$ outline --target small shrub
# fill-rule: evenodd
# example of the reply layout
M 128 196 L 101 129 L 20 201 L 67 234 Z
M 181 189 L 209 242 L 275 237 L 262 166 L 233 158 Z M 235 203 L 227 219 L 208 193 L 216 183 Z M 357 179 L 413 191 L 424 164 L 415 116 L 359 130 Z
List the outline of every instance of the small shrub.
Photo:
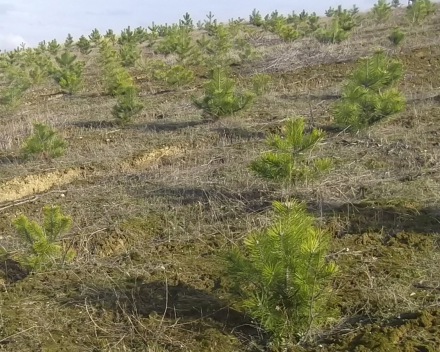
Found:
M 55 265 L 62 264 L 73 259 L 76 253 L 71 249 L 63 250 L 62 246 L 59 242 L 59 237 L 69 229 L 71 224 L 71 218 L 62 214 L 59 206 L 45 206 L 43 209 L 44 218 L 42 227 L 34 221 L 29 221 L 27 217 L 22 215 L 13 220 L 13 225 L 20 236 L 30 247 L 25 255 L 19 257 L 19 262 L 24 266 L 32 271 L 38 271 L 49 268 Z
M 375 19 L 378 23 L 388 20 L 391 13 L 391 5 L 384 0 L 378 0 L 378 2 L 373 6 L 372 13 Z
M 128 26 L 128 27 L 122 30 L 121 33 L 120 37 L 118 39 L 118 44 L 122 45 L 127 44 L 136 45 L 138 42 L 138 38 L 134 31 L 131 30 L 130 26 Z
M 186 85 L 190 83 L 194 80 L 194 73 L 191 71 L 180 65 L 175 65 L 166 71 L 166 79 L 167 83 L 171 86 L 181 87 Z
M 405 33 L 400 29 L 397 27 L 395 27 L 391 33 L 388 38 L 393 45 L 396 46 L 401 45 L 405 37 Z
M 201 109 L 216 117 L 231 115 L 250 106 L 253 100 L 254 96 L 251 92 L 239 93 L 236 92 L 235 82 L 231 79 L 227 77 L 225 70 L 218 66 L 212 70 L 212 77 L 205 85 L 205 93 L 202 98 L 193 100 L 196 106 Z
M 300 33 L 290 25 L 277 25 L 274 30 L 275 33 L 279 35 L 279 37 L 285 41 L 293 41 L 299 38 L 300 37 Z
M 65 39 L 64 45 L 65 49 L 70 49 L 73 44 L 74 41 L 73 38 L 70 33 L 67 36 L 66 41 Z
M 58 134 L 55 130 L 44 124 L 40 123 L 33 123 L 33 132 L 24 142 L 21 150 L 23 155 L 25 158 L 34 157 L 39 156 L 37 157 L 48 159 L 55 158 L 64 155 L 67 146 L 67 142 L 61 137 Z
M 134 86 L 133 79 L 128 71 L 125 67 L 122 67 L 117 51 L 111 47 L 110 43 L 107 39 L 101 42 L 99 49 L 99 60 L 103 69 L 102 76 L 104 88 L 107 93 L 113 96 L 121 95 L 128 88 Z M 131 44 L 123 44 L 127 46 Z
M 80 90 L 82 86 L 82 80 L 83 68 L 85 64 L 83 61 L 76 62 L 76 55 L 70 54 L 67 50 L 59 57 L 54 57 L 59 67 L 54 69 L 51 73 L 53 78 L 60 86 L 63 91 L 69 94 L 72 94 Z
M 155 52 L 167 55 L 172 54 L 176 54 L 178 58 L 178 62 L 183 63 L 191 59 L 191 57 L 194 53 L 195 46 L 192 42 L 192 37 L 191 39 L 190 33 L 186 27 L 178 28 L 169 31 L 162 41 L 158 43 Z
M 407 9 L 407 16 L 410 20 L 413 23 L 418 24 L 422 22 L 427 17 L 430 15 L 435 13 L 435 5 L 432 1 L 428 0 L 415 0 Z
M 105 34 L 104 37 L 104 38 L 108 40 L 114 45 L 116 42 L 116 36 L 112 29 L 108 29 Z
M 91 46 L 90 42 L 85 36 L 81 36 L 76 44 L 76 45 L 82 54 L 87 55 L 91 52 Z
M 342 99 L 334 105 L 333 111 L 336 122 L 344 127 L 350 127 L 355 130 L 367 127 L 377 122 L 402 110 L 406 104 L 402 93 L 395 88 L 395 85 L 402 76 L 402 65 L 399 61 L 387 58 L 383 51 L 378 51 L 371 57 L 363 59 L 351 75 L 349 80 L 345 85 L 342 92 Z
M 267 92 L 268 90 L 271 78 L 269 74 L 259 73 L 253 75 L 252 80 L 253 88 L 253 92 L 258 96 L 263 94 Z
M 401 5 L 400 0 L 392 0 L 391 5 L 394 9 L 395 8 L 401 7 Z
M 272 150 L 264 153 L 257 159 L 251 163 L 250 168 L 254 173 L 263 178 L 287 183 L 288 185 L 297 183 L 317 176 L 329 170 L 332 166 L 331 160 L 327 158 L 309 158 L 307 154 L 324 138 L 325 134 L 322 130 L 314 129 L 309 133 L 304 132 L 304 118 L 290 118 L 284 125 L 282 131 L 282 135 L 272 134 L 267 138 L 267 144 Z
M 55 55 L 56 55 L 61 47 L 60 43 L 59 45 L 56 39 L 53 39 L 53 40 L 49 42 L 47 48 L 50 54 Z
M 129 122 L 134 115 L 138 114 L 142 110 L 143 106 L 139 101 L 136 88 L 134 86 L 130 86 L 125 89 L 118 97 L 117 104 L 113 107 L 112 114 L 117 120 L 121 124 L 125 124 Z
M 355 19 L 355 15 L 353 14 L 351 10 L 344 9 L 343 10 L 341 5 L 339 5 L 337 9 L 336 9 L 333 17 L 339 18 L 338 19 L 339 23 L 339 27 L 345 31 L 349 31 L 353 29 L 357 24 Z
M 264 22 L 263 18 L 259 12 L 255 9 L 254 9 L 249 17 L 249 22 L 250 24 L 258 27 L 262 26 Z
M 95 28 L 89 36 L 89 40 L 97 46 L 98 46 L 102 38 L 102 37 L 98 29 Z
M 332 24 L 330 28 L 320 28 L 315 32 L 315 36 L 318 41 L 322 43 L 339 43 L 346 39 L 350 33 L 341 28 L 339 19 L 336 17 L 332 19 Z
M 135 62 L 140 58 L 140 53 L 136 45 L 128 44 L 130 43 L 124 43 L 119 49 L 119 56 L 121 60 L 122 66 L 127 67 L 134 66 Z
M 286 350 L 299 342 L 309 341 L 312 328 L 325 324 L 335 311 L 327 306 L 331 293 L 330 279 L 337 273 L 337 266 L 326 258 L 330 235 L 314 226 L 314 218 L 306 213 L 305 204 L 295 201 L 283 203 L 274 200 L 273 205 L 274 217 L 272 224 L 265 229 L 248 235 L 244 240 L 244 249 L 234 248 L 226 255 L 228 276 L 240 298 L 238 308 L 243 309 L 271 335 L 274 347 Z

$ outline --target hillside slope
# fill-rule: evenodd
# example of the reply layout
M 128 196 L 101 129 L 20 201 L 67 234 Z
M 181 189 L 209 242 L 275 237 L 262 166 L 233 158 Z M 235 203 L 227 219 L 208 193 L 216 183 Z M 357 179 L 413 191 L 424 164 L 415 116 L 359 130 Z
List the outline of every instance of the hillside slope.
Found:
M 0 351 L 253 351 L 265 345 L 267 336 L 244 314 L 232 308 L 226 277 L 218 255 L 243 239 L 244 235 L 268 225 L 272 200 L 290 196 L 304 201 L 321 226 L 332 233 L 330 256 L 341 269 L 332 284 L 340 317 L 308 345 L 295 347 L 299 351 L 437 351 L 440 347 L 440 275 L 439 224 L 440 178 L 440 12 L 418 25 L 409 24 L 402 9 L 397 9 L 386 23 L 378 24 L 363 13 L 349 38 L 339 44 L 323 44 L 308 36 L 288 43 L 259 27 L 245 37 L 259 56 L 231 66 L 232 75 L 242 87 L 252 87 L 252 73 L 263 72 L 271 75 L 269 91 L 255 99 L 253 106 L 235 116 L 213 119 L 194 106 L 191 98 L 202 96 L 206 73 L 202 65 L 194 67 L 195 81 L 178 89 L 151 79 L 140 64 L 130 69 L 145 108 L 125 126 L 117 125 L 110 112 L 117 99 L 104 93 L 97 48 L 87 55 L 76 53 L 86 64 L 84 89 L 72 95 L 63 94 L 51 79 L 27 89 L 19 106 L 15 110 L 2 109 L 0 123 Z M 357 134 L 334 128 L 330 106 L 339 98 L 341 86 L 361 58 L 380 48 L 403 62 L 404 74 L 399 86 L 407 101 L 404 111 Z M 266 148 L 265 139 L 268 132 L 278 131 L 283 121 L 290 116 L 305 116 L 308 126 L 326 129 L 326 137 L 313 153 L 335 159 L 335 169 L 317 180 L 288 189 L 256 177 L 247 166 Z M 18 265 L 13 256 L 24 248 L 11 222 L 19 213 L 40 221 L 42 206 L 55 203 L 72 217 L 72 229 L 62 241 L 76 250 L 76 258 L 65 267 L 29 274 Z M 69 143 L 65 156 L 51 160 L 21 160 L 20 148 L 36 120 L 54 126 Z M 387 38 L 396 23 L 407 33 L 402 47 L 394 48 Z M 145 43 L 140 46 L 143 60 L 160 59 L 172 64 L 177 57 L 157 54 Z

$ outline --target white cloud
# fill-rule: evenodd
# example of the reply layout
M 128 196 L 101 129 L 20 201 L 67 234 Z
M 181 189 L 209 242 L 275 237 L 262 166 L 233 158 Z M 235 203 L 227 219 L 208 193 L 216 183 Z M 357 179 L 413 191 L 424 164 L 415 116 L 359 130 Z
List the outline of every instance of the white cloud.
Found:
M 18 35 L 11 34 L 7 35 L 1 35 L 0 33 L 0 49 L 5 50 L 9 50 L 17 48 L 21 43 L 26 43 L 26 41 L 22 36 Z

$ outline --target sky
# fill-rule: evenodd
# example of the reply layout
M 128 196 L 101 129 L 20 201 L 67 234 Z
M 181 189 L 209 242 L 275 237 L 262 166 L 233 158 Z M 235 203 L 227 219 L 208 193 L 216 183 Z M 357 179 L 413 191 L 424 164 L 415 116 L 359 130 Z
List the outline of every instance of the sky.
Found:
M 354 3 L 362 10 L 370 9 L 376 1 L 372 0 L 306 0 L 274 0 L 270 1 L 254 0 L 220 0 L 215 2 L 195 0 L 189 1 L 167 0 L 71 0 L 0 0 L 0 50 L 10 50 L 24 43 L 32 47 L 37 45 L 39 41 L 56 39 L 63 43 L 69 32 L 76 40 L 82 35 L 88 35 L 95 27 L 102 33 L 111 28 L 118 34 L 123 29 L 130 25 L 132 29 L 139 26 L 148 27 L 153 21 L 157 24 L 176 23 L 187 11 L 191 16 L 194 22 L 205 19 L 206 14 L 211 11 L 219 21 L 226 21 L 231 18 L 241 17 L 247 19 L 255 7 L 263 16 L 275 10 L 286 15 L 294 11 L 298 13 L 304 9 L 308 12 L 315 12 L 319 15 L 331 6 L 336 7 L 340 4 L 345 8 L 351 8 Z

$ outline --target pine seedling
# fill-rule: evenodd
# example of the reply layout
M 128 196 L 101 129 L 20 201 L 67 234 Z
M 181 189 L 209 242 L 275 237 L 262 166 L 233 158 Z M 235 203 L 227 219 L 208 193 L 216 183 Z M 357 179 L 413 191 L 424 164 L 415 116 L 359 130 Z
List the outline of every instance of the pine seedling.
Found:
M 126 68 L 122 67 L 117 51 L 110 46 L 109 42 L 106 40 L 101 42 L 99 49 L 99 60 L 102 65 L 103 69 L 103 73 L 102 75 L 104 88 L 107 93 L 113 96 L 119 95 L 123 93 L 127 88 L 134 85 L 133 79 L 129 73 Z
M 378 2 L 373 6 L 372 13 L 376 21 L 376 22 L 381 23 L 382 21 L 382 23 L 388 20 L 391 13 L 391 5 L 385 0 L 378 0 Z
M 89 40 L 96 46 L 98 46 L 102 38 L 102 37 L 98 29 L 95 28 L 89 36 Z
M 264 22 L 263 18 L 260 13 L 260 12 L 255 9 L 254 9 L 249 17 L 249 22 L 250 24 L 258 27 L 262 26 Z
M 26 254 L 19 257 L 19 262 L 28 269 L 32 271 L 40 271 L 56 265 L 71 261 L 75 255 L 75 251 L 71 249 L 63 250 L 63 246 L 59 242 L 60 237 L 69 230 L 71 223 L 71 218 L 62 214 L 59 206 L 45 206 L 43 209 L 44 220 L 42 226 L 34 221 L 30 221 L 25 215 L 20 215 L 12 221 L 15 228 L 22 240 L 26 242 L 29 247 Z
M 292 42 L 300 37 L 300 33 L 295 29 L 291 26 L 286 24 L 282 24 L 278 22 L 274 29 L 274 33 L 278 34 L 280 38 L 284 41 L 288 42 Z
M 59 67 L 52 72 L 52 76 L 55 81 L 59 84 L 63 91 L 69 94 L 72 94 L 80 90 L 82 86 L 82 82 L 83 68 L 85 65 L 85 63 L 81 61 L 76 63 L 77 56 L 66 51 L 59 57 L 54 57 Z
M 35 157 L 43 158 L 47 160 L 64 155 L 67 143 L 62 137 L 61 138 L 55 130 L 44 124 L 40 123 L 33 123 L 33 132 L 23 143 L 21 151 L 24 158 Z
M 65 41 L 64 44 L 65 49 L 70 49 L 72 46 L 74 42 L 73 38 L 70 33 L 67 36 Z
M 90 42 L 85 36 L 81 36 L 76 44 L 76 45 L 82 54 L 87 55 L 91 52 L 91 46 Z
M 166 73 L 166 81 L 170 86 L 175 87 L 181 87 L 190 84 L 194 79 L 194 74 L 191 70 L 187 69 L 183 66 L 179 65 L 173 65 Z
M 282 134 L 272 134 L 267 137 L 267 144 L 272 150 L 264 153 L 257 159 L 251 163 L 250 168 L 254 173 L 263 178 L 285 183 L 288 185 L 293 184 L 313 178 L 331 169 L 332 163 L 330 159 L 326 158 L 310 158 L 309 156 L 314 147 L 323 139 L 325 135 L 324 131 L 317 129 L 313 129 L 309 134 L 304 131 L 304 118 L 291 118 L 285 122 L 282 130 Z
M 193 99 L 194 104 L 199 108 L 216 117 L 231 115 L 250 106 L 253 100 L 254 96 L 251 92 L 237 93 L 236 91 L 235 82 L 231 79 L 227 77 L 225 70 L 219 66 L 218 66 L 213 69 L 211 78 L 205 85 L 205 92 L 204 96 L 198 99 Z
M 340 25 L 339 17 L 334 17 L 331 24 L 330 28 L 320 28 L 315 32 L 315 36 L 318 41 L 322 43 L 339 43 L 346 39 L 349 35 L 349 32 L 345 31 Z
M 268 91 L 271 78 L 269 74 L 259 73 L 255 74 L 254 74 L 252 78 L 253 92 L 258 96 L 262 95 Z
M 127 123 L 137 114 L 144 108 L 143 104 L 139 102 L 137 95 L 137 91 L 135 87 L 131 86 L 126 88 L 118 97 L 117 104 L 113 108 L 112 115 L 117 119 L 118 123 L 122 125 Z
M 138 49 L 137 50 L 137 46 L 129 43 L 124 43 L 119 49 L 119 55 L 121 62 L 124 67 L 129 67 L 133 66 L 140 57 L 140 53 Z
M 336 10 L 332 7 L 330 5 L 329 9 L 325 10 L 325 13 L 326 17 L 332 17 L 336 14 Z
M 192 31 L 194 28 L 193 20 L 188 12 L 186 12 L 184 16 L 183 14 L 183 19 L 179 20 L 179 27 L 182 28 L 183 28 L 189 31 Z
M 167 55 L 172 54 L 176 54 L 179 63 L 185 63 L 186 61 L 191 59 L 195 52 L 195 46 L 192 41 L 192 39 L 186 27 L 170 30 L 164 38 L 157 46 L 155 52 Z
M 37 47 L 40 52 L 42 52 L 42 53 L 47 51 L 47 44 L 45 40 L 42 40 L 44 41 L 39 42 Z
M 388 37 L 388 38 L 390 41 L 394 46 L 398 46 L 401 45 L 405 37 L 405 33 L 400 29 L 401 28 L 395 27 L 391 33 Z
M 345 31 L 349 31 L 353 29 L 357 25 L 356 22 L 355 17 L 354 15 L 350 13 L 350 11 L 346 9 L 342 9 L 342 7 L 340 4 L 335 12 L 334 18 L 335 17 L 337 17 L 339 22 L 339 27 Z
M 372 57 L 364 58 L 351 75 L 348 81 L 344 86 L 342 92 L 342 99 L 334 105 L 333 112 L 336 123 L 344 127 L 350 127 L 354 131 L 367 127 L 377 122 L 402 110 L 405 105 L 405 100 L 402 93 L 395 86 L 402 75 L 402 64 L 398 61 L 387 57 L 383 51 L 378 51 Z
M 128 27 L 122 30 L 121 33 L 121 34 L 118 40 L 118 44 L 122 45 L 127 44 L 137 45 L 138 39 L 134 32 L 131 29 L 129 25 Z
M 232 288 L 239 298 L 237 308 L 244 310 L 269 333 L 274 347 L 278 350 L 286 350 L 300 342 L 306 342 L 311 338 L 310 333 L 314 328 L 324 325 L 329 319 L 337 314 L 336 309 L 329 308 L 328 303 L 332 293 L 330 281 L 338 271 L 335 263 L 326 259 L 331 235 L 314 226 L 315 219 L 306 213 L 305 204 L 297 201 L 279 202 L 275 200 L 272 204 L 274 215 L 271 223 L 267 228 L 245 236 L 243 248 L 235 247 L 225 255 L 228 278 L 232 283 Z
M 116 36 L 112 29 L 108 29 L 105 34 L 104 37 L 106 39 L 112 43 L 114 46 L 116 42 Z
M 320 28 L 319 17 L 314 11 L 312 14 L 308 16 L 307 20 L 307 24 L 308 28 L 307 27 L 307 32 L 312 33 L 319 29 Z
M 56 39 L 54 39 L 48 43 L 48 47 L 47 47 L 50 54 L 55 55 L 57 55 L 58 52 L 61 47 L 60 43 L 59 45 Z
M 418 1 L 413 1 L 412 5 L 407 8 L 407 12 L 406 14 L 412 23 L 417 24 L 421 23 L 425 18 L 434 13 L 435 13 L 436 9 L 435 10 L 435 5 L 432 1 L 428 0 L 416 0 Z
M 350 8 L 349 13 L 353 16 L 357 15 L 359 12 L 359 7 L 358 7 L 355 5 L 353 5 L 351 9 Z

